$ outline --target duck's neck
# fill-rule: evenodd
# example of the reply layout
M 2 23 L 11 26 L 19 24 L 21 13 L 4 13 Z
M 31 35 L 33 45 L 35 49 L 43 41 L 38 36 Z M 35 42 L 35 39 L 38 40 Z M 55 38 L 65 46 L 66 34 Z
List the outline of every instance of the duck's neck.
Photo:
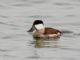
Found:
M 38 32 L 44 34 L 45 32 L 45 28 L 43 29 L 37 30 Z

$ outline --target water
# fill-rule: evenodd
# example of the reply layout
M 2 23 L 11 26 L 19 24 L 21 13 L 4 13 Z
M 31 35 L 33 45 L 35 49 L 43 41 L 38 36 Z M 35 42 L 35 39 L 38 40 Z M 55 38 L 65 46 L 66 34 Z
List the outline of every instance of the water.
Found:
M 80 19 L 79 21 L 80 17 L 80 0 L 38 0 L 40 1 L 36 0 L 0 0 L 0 60 L 80 60 Z M 64 33 L 58 40 L 57 40 L 51 41 L 53 40 L 47 41 L 40 41 L 36 42 L 36 41 L 32 36 L 31 34 L 27 32 L 29 28 L 30 28 L 32 24 L 35 19 L 40 19 L 44 21 L 46 26 L 51 27 L 58 29 L 65 32 Z M 37 44 L 38 42 L 38 46 Z

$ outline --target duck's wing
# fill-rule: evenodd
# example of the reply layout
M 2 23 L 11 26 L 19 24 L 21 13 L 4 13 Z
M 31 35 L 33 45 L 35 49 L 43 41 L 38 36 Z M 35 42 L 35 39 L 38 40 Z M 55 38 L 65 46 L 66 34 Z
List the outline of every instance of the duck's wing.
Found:
M 45 34 L 53 34 L 62 33 L 62 32 L 56 29 L 47 27 L 46 29 L 45 27 Z

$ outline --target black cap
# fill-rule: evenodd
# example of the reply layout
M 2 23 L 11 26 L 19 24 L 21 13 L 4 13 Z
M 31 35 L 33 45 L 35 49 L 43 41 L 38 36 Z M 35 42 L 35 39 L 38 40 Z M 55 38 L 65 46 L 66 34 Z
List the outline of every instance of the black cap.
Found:
M 33 25 L 42 24 L 44 24 L 42 20 L 35 20 L 33 23 Z

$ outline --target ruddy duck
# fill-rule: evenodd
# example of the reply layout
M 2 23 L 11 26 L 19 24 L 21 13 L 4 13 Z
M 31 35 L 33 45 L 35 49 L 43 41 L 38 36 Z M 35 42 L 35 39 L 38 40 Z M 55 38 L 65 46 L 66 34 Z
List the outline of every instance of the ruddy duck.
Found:
M 62 32 L 56 29 L 48 27 L 45 27 L 43 21 L 41 20 L 35 20 L 33 23 L 32 28 L 27 32 L 32 32 L 33 33 L 33 37 L 38 37 L 42 38 L 46 37 L 50 38 L 51 36 L 52 38 L 59 37 L 62 35 Z

